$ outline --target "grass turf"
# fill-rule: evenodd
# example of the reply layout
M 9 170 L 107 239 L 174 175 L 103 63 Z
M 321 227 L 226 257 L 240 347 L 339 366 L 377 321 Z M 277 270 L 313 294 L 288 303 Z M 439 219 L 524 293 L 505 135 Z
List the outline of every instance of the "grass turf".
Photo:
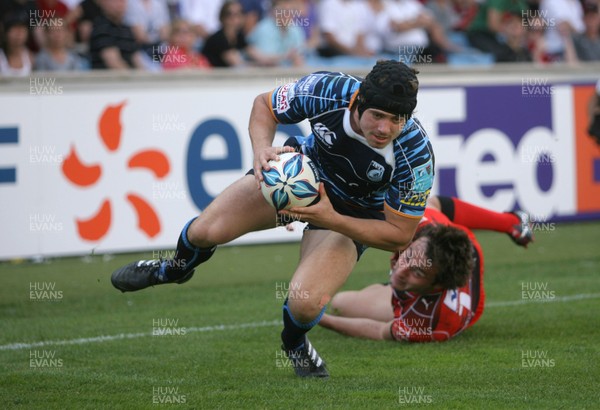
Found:
M 526 251 L 513 245 L 505 235 L 485 232 L 477 234 L 485 252 L 487 308 L 479 322 L 454 340 L 441 344 L 413 345 L 352 339 L 318 327 L 311 331 L 311 340 L 328 364 L 331 375 L 329 381 L 296 379 L 280 351 L 281 288 L 286 286 L 298 258 L 298 244 L 222 247 L 188 284 L 163 286 L 136 293 L 121 294 L 110 286 L 110 273 L 120 265 L 150 254 L 120 255 L 108 260 L 102 256 L 57 259 L 39 264 L 0 263 L 3 285 L 0 289 L 0 403 L 3 408 L 44 409 L 142 409 L 158 407 L 195 408 L 467 408 L 540 408 L 591 409 L 599 407 L 600 353 L 599 315 L 600 223 L 556 225 L 537 232 L 537 241 Z M 355 289 L 387 279 L 388 253 L 371 249 L 365 254 L 344 288 Z M 544 290 L 545 303 L 523 294 L 524 286 Z M 155 326 L 175 335 L 152 336 Z M 98 341 L 98 336 L 108 336 L 106 341 Z

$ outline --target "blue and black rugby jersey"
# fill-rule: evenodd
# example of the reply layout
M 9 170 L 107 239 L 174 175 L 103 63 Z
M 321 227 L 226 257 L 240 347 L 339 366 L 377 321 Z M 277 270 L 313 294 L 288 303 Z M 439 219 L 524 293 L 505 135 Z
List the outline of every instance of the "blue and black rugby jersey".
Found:
M 351 205 L 382 211 L 384 203 L 397 213 L 410 217 L 422 217 L 432 185 L 434 173 L 434 155 L 427 134 L 416 118 L 409 119 L 396 140 L 383 149 L 372 148 L 367 143 L 366 139 L 353 131 L 350 124 L 350 108 L 357 94 L 361 79 L 343 73 L 325 72 L 316 72 L 295 82 L 278 87 L 271 94 L 272 113 L 279 123 L 297 123 L 305 119 L 309 120 L 312 132 L 308 138 L 296 137 L 302 145 L 303 152 L 316 163 L 329 195 L 335 195 Z

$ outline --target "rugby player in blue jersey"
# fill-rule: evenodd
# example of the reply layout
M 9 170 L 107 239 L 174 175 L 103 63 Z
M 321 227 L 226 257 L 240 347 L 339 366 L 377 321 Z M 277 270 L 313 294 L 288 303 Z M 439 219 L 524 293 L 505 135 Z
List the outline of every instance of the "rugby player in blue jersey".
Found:
M 249 123 L 249 131 L 254 153 L 253 170 L 227 188 L 198 216 L 185 225 L 179 238 L 174 259 L 132 262 L 112 274 L 112 284 L 121 291 L 135 291 L 151 286 L 167 283 L 182 283 L 191 279 L 195 267 L 211 258 L 218 244 L 224 244 L 246 233 L 276 227 L 278 217 L 297 218 L 308 223 L 302 238 L 299 262 L 289 285 L 299 297 L 286 300 L 283 307 L 282 347 L 293 365 L 297 375 L 303 377 L 328 377 L 327 367 L 307 338 L 306 333 L 319 322 L 331 298 L 344 283 L 363 251 L 369 246 L 394 252 L 403 250 L 409 245 L 424 211 L 434 177 L 434 157 L 428 137 L 418 120 L 412 116 L 417 103 L 418 82 L 415 70 L 399 62 L 389 60 L 378 62 L 364 79 L 337 72 L 317 72 L 258 96 L 254 100 Z M 268 161 L 276 159 L 280 153 L 300 150 L 309 156 L 317 166 L 322 181 L 319 202 L 311 206 L 277 213 L 264 199 L 259 188 L 263 170 L 269 170 Z M 310 122 L 312 132 L 308 138 L 294 138 L 282 147 L 272 147 L 277 124 L 297 123 L 306 119 Z

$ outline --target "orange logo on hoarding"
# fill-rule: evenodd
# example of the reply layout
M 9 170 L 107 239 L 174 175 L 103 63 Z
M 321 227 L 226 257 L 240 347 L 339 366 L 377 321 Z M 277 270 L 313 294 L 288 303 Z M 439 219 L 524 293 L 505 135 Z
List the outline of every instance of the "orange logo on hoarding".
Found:
M 85 165 L 79 158 L 74 145 L 62 163 L 62 172 L 69 181 L 75 185 L 82 187 L 87 187 L 96 184 L 101 177 L 103 170 L 100 164 Z M 97 241 L 103 238 L 107 233 L 111 225 L 112 213 L 111 199 L 105 199 L 96 213 L 88 219 L 82 219 L 76 218 L 76 223 L 79 236 L 84 240 Z M 117 105 L 106 107 L 99 120 L 98 129 L 100 137 L 106 149 L 110 152 L 115 152 L 119 149 L 122 133 L 122 129 L 120 117 L 125 101 Z M 146 149 L 133 154 L 129 159 L 127 165 L 129 169 L 143 169 L 151 171 L 158 180 L 164 178 L 170 172 L 170 165 L 167 157 L 162 152 L 152 149 Z M 155 237 L 161 230 L 160 221 L 155 210 L 146 200 L 136 193 L 127 193 L 126 198 L 135 211 L 138 219 L 138 228 L 150 238 Z

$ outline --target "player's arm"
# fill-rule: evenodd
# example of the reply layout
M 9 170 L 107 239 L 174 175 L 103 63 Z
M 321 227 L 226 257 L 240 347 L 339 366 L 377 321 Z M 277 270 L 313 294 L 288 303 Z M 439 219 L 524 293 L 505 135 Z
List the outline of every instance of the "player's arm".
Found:
M 384 322 L 363 318 L 352 318 L 335 316 L 327 314 L 324 314 L 319 323 L 319 325 L 337 332 L 348 336 L 376 340 L 393 340 L 390 330 L 392 322 Z
M 298 123 L 306 119 L 333 108 L 337 108 L 336 104 L 340 104 L 339 99 L 332 98 L 329 94 L 321 95 L 323 86 L 328 90 L 327 83 L 310 87 L 311 92 L 297 92 L 297 89 L 308 83 L 315 82 L 314 73 L 300 79 L 294 83 L 285 84 L 269 92 L 258 95 L 254 101 L 250 117 L 249 131 L 254 153 L 254 161 L 253 166 L 257 185 L 262 179 L 261 169 L 269 170 L 268 161 L 276 159 L 278 154 L 295 151 L 292 147 L 271 147 L 278 123 L 287 124 Z M 334 89 L 332 93 L 338 92 Z
M 393 252 L 405 249 L 411 242 L 421 217 L 409 217 L 396 212 L 386 206 L 384 210 L 385 220 L 363 219 L 343 215 L 335 211 L 328 198 L 323 183 L 319 187 L 320 199 L 317 204 L 307 207 L 295 207 L 287 211 L 280 211 L 280 213 L 290 215 L 294 218 L 328 229 L 341 233 L 368 246 Z
M 394 252 L 405 249 L 410 243 L 413 237 L 419 222 L 421 218 L 411 218 L 395 213 L 386 207 L 384 211 L 385 216 L 385 220 L 360 219 L 343 215 L 337 213 L 336 217 L 331 220 L 331 225 L 329 229 L 339 232 L 363 244 L 373 247 Z
M 263 180 L 261 169 L 269 170 L 268 160 L 278 160 L 278 154 L 294 151 L 292 147 L 272 147 L 274 137 L 278 123 L 272 113 L 271 103 L 270 98 L 272 93 L 269 92 L 258 95 L 255 99 L 252 108 L 249 123 L 249 132 L 254 154 L 253 168 L 255 177 L 258 183 Z

